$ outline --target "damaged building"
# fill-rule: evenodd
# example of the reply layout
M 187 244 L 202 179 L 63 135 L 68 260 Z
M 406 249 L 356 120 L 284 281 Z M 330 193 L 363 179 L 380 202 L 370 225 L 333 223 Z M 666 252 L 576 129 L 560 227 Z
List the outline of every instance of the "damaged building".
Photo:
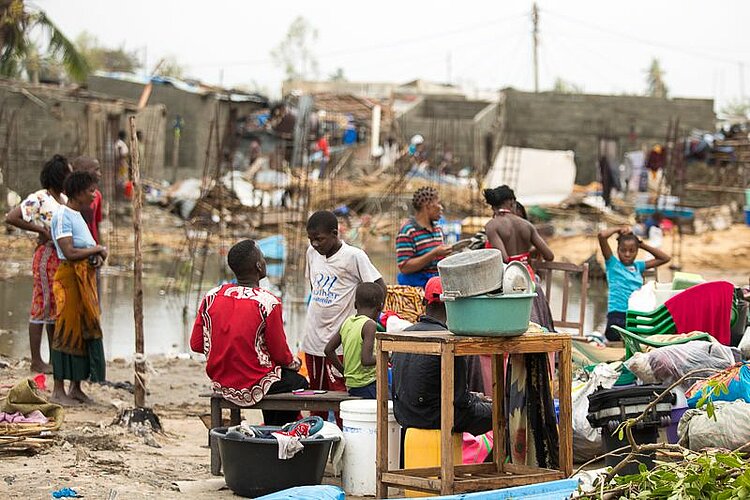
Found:
M 213 164 L 219 156 L 227 153 L 221 151 L 221 144 L 232 135 L 227 135 L 227 125 L 238 117 L 247 116 L 268 105 L 267 99 L 257 94 L 205 85 L 198 82 L 165 77 L 146 78 L 131 74 L 113 73 L 98 73 L 88 78 L 88 88 L 93 91 L 130 100 L 140 100 L 147 85 L 151 84 L 148 103 L 163 105 L 166 109 L 166 118 L 163 125 L 165 144 L 163 153 L 158 162 L 162 170 L 153 172 L 155 177 L 172 180 L 201 176 L 206 164 Z
M 114 147 L 119 131 L 125 128 L 127 115 L 137 112 L 137 106 L 134 101 L 116 98 L 75 87 L 61 87 L 56 85 L 32 84 L 0 79 L 0 185 L 3 190 L 12 190 L 22 196 L 39 188 L 39 173 L 44 163 L 55 154 L 61 154 L 71 159 L 82 154 L 98 158 L 102 166 L 104 191 L 114 188 Z M 157 161 L 163 158 L 165 110 L 163 106 L 153 104 L 136 113 L 139 126 L 144 131 L 143 163 L 144 175 L 150 175 Z M 6 192 L 2 192 L 2 204 L 6 202 Z

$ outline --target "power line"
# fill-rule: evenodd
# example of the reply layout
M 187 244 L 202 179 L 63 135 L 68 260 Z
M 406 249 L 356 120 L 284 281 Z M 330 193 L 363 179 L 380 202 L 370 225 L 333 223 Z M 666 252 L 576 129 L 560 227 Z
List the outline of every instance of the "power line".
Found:
M 356 55 L 366 52 L 375 51 L 388 48 L 401 47 L 408 44 L 424 42 L 490 26 L 502 24 L 519 19 L 528 15 L 524 13 L 522 14 L 509 17 L 505 17 L 464 26 L 463 27 L 405 39 L 374 45 L 336 50 L 315 56 L 319 59 L 351 54 Z M 219 66 L 223 67 L 240 66 L 251 66 L 251 65 L 272 63 L 274 61 L 268 57 L 264 59 L 224 62 L 208 62 L 191 64 L 191 67 L 196 67 Z
M 736 59 L 732 59 L 717 55 L 713 55 L 706 53 L 667 43 L 641 38 L 630 34 L 607 28 L 557 12 L 546 9 L 543 11 L 568 22 L 582 26 L 604 33 L 639 43 L 664 48 L 689 55 L 727 63 L 736 64 L 741 61 Z

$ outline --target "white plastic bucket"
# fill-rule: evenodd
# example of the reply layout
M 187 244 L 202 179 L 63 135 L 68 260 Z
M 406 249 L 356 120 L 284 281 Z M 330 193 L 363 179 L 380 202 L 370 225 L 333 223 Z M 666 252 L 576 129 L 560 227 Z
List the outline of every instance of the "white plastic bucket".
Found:
M 343 455 L 342 482 L 346 494 L 358 496 L 374 496 L 376 492 L 376 469 L 375 465 L 377 436 L 377 400 L 351 400 L 340 403 L 340 414 L 343 424 L 343 432 L 345 440 L 345 446 Z M 388 451 L 389 469 L 395 469 L 399 467 L 400 447 L 400 425 L 396 422 L 393 412 L 393 402 L 388 401 Z

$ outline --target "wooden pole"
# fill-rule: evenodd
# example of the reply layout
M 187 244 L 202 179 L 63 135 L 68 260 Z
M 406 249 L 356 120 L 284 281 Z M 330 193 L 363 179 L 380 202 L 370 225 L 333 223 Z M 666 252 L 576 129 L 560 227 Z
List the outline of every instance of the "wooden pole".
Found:
M 145 384 L 144 332 L 143 331 L 143 302 L 142 271 L 143 267 L 141 245 L 142 187 L 140 177 L 140 162 L 136 129 L 136 121 L 135 116 L 130 116 L 129 119 L 133 193 L 133 216 L 134 242 L 134 269 L 133 300 L 135 331 L 135 350 L 136 354 L 134 362 L 135 376 L 135 408 L 144 408 L 146 391 Z

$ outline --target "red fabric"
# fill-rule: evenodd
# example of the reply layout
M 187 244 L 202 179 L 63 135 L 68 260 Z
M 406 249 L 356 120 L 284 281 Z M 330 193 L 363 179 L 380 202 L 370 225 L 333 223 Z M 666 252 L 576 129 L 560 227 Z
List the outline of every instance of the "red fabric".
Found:
M 92 221 L 86 221 L 92 235 L 97 244 L 100 244 L 99 233 L 99 225 L 102 220 L 102 196 L 100 191 L 96 189 L 94 201 L 93 201 L 90 206 L 92 213 Z
M 323 156 L 323 157 L 328 158 L 330 157 L 330 152 L 328 142 L 326 138 L 325 137 L 321 137 L 317 142 L 316 146 L 318 150 L 322 152 Z
M 510 256 L 509 257 L 506 263 L 515 262 L 520 262 L 525 265 L 533 281 L 535 278 L 535 274 L 533 269 L 529 263 L 530 256 L 530 252 L 526 252 L 521 254 Z M 494 248 L 488 240 L 485 244 L 485 248 L 489 249 Z
M 280 367 L 292 364 L 293 357 L 288 347 L 283 325 L 281 301 L 263 288 L 250 288 L 229 283 L 208 292 L 201 303 L 192 332 L 190 344 L 192 350 L 205 354 L 207 358 L 206 371 L 212 382 L 214 390 L 221 393 L 228 400 L 248 405 L 258 403 L 272 384 L 280 379 Z
M 716 281 L 695 285 L 667 300 L 665 304 L 673 319 L 678 333 L 687 333 L 693 331 L 700 331 L 708 333 L 724 345 L 729 345 L 731 334 L 730 329 L 732 301 L 734 290 L 734 284 L 724 281 Z
M 335 369 L 325 357 L 311 355 L 306 353 L 305 355 L 309 381 L 309 386 L 311 390 L 347 391 L 343 375 L 338 375 L 333 372 Z M 319 416 L 325 420 L 328 418 L 328 412 L 310 411 L 311 416 Z M 338 412 L 333 413 L 340 428 L 343 425 Z M 343 364 L 343 356 L 339 354 L 339 359 Z
M 100 243 L 99 232 L 99 225 L 102 220 L 102 196 L 100 191 L 96 190 L 94 199 L 90 205 L 81 210 L 81 214 L 88 228 L 97 244 Z

